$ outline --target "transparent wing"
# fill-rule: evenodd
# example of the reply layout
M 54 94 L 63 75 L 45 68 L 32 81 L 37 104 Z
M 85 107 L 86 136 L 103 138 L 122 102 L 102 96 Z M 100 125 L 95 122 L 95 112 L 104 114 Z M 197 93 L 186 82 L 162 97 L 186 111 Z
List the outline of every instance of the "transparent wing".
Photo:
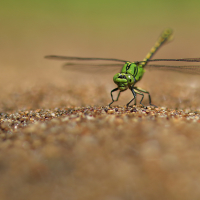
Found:
M 174 61 L 189 62 L 200 62 L 200 58 L 182 58 L 180 59 L 154 59 L 148 60 L 148 62 L 159 61 Z
M 122 60 L 113 58 L 94 58 L 82 57 L 78 57 L 62 56 L 52 55 L 48 55 L 46 56 L 45 57 L 45 58 L 50 59 L 65 60 L 74 60 L 79 61 L 77 60 L 84 61 L 93 61 L 97 60 L 95 61 L 99 60 L 110 61 L 123 62 L 123 63 L 127 62 L 126 60 Z
M 76 62 L 78 63 L 65 63 L 62 68 L 75 71 L 83 71 L 92 73 L 95 72 L 108 72 L 111 68 L 113 72 L 113 70 L 118 69 L 124 65 L 122 64 L 115 64 L 117 63 L 111 64 L 105 64 L 85 63 L 80 63 Z M 145 68 L 149 69 L 164 70 L 177 72 L 191 74 L 200 74 L 200 65 L 185 66 L 181 66 L 161 65 L 146 65 Z M 107 61 L 120 62 L 124 63 L 128 61 L 124 60 L 123 60 L 111 58 L 98 58 L 78 57 L 61 56 L 53 55 L 47 55 L 49 56 L 45 56 L 45 58 L 52 59 L 60 60 L 85 61 Z M 154 59 L 148 60 L 148 62 L 161 61 L 171 61 L 190 62 L 200 62 L 200 58 L 182 58 L 180 59 Z M 145 61 L 138 61 L 134 62 L 139 64 Z
M 177 66 L 161 65 L 146 65 L 146 69 L 164 70 L 169 71 L 180 72 L 180 73 L 195 74 L 193 75 L 197 74 L 200 75 L 200 65 L 183 66 Z
M 73 71 L 77 71 L 91 73 L 104 73 L 113 72 L 118 70 L 122 68 L 123 66 L 123 64 L 104 64 L 88 63 L 66 63 L 62 65 L 62 68 L 66 70 Z

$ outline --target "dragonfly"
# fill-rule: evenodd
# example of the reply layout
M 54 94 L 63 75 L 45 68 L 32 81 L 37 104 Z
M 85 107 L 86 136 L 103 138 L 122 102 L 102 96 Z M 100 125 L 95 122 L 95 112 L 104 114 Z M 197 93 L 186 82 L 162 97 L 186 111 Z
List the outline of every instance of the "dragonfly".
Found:
M 151 68 L 165 70 L 170 70 L 176 72 L 180 72 L 190 74 L 200 74 L 200 66 L 196 65 L 177 66 L 163 65 L 149 65 L 149 62 L 167 61 L 190 62 L 200 62 L 200 58 L 191 58 L 169 59 L 152 59 L 152 58 L 161 46 L 172 40 L 173 36 L 173 30 L 168 28 L 163 31 L 154 45 L 146 56 L 142 61 L 137 61 L 133 62 L 125 60 L 118 59 L 112 58 L 77 57 L 50 55 L 45 56 L 45 58 L 50 59 L 78 61 L 109 61 L 121 63 L 125 63 L 124 64 L 120 72 L 114 75 L 113 80 L 117 87 L 110 91 L 112 102 L 107 106 L 111 107 L 114 102 L 118 101 L 120 94 L 128 89 L 132 92 L 133 98 L 126 104 L 127 108 L 134 100 L 134 105 L 136 105 L 136 98 L 137 94 L 141 95 L 140 104 L 145 107 L 142 102 L 144 98 L 144 94 L 148 94 L 149 104 L 151 106 L 158 107 L 152 104 L 151 96 L 149 92 L 139 87 L 135 86 L 136 83 L 141 80 L 145 72 L 145 68 Z M 98 66 L 104 67 L 114 65 L 115 64 L 99 64 Z M 71 65 L 71 67 L 78 65 L 80 65 L 76 63 L 68 63 L 65 65 Z M 112 93 L 118 91 L 118 94 L 115 100 Z

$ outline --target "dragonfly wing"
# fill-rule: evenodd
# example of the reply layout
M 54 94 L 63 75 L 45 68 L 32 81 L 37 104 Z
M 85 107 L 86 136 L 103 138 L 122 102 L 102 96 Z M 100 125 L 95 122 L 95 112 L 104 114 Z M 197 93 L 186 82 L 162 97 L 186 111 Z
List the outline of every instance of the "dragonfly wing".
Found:
M 154 59 L 148 60 L 148 62 L 161 61 L 174 61 L 189 62 L 200 62 L 200 58 L 182 58 L 180 59 Z M 144 62 L 142 61 L 136 61 L 139 62 Z
M 64 60 L 74 60 L 79 61 L 77 60 L 82 61 L 99 61 L 97 60 L 102 61 L 100 60 L 109 61 L 122 62 L 124 63 L 128 61 L 119 59 L 111 58 L 94 58 L 82 57 L 78 57 L 62 56 L 52 55 L 48 55 L 44 57 L 48 59 Z
M 118 70 L 123 67 L 123 64 L 103 64 L 87 63 L 64 63 L 62 66 L 63 69 L 71 71 L 78 71 L 90 73 L 105 73 L 112 72 L 116 70 Z
M 148 69 L 163 70 L 176 72 L 183 73 L 192 74 L 196 74 L 200 75 L 200 65 L 184 66 L 176 66 L 160 65 L 148 65 L 147 64 L 146 69 Z

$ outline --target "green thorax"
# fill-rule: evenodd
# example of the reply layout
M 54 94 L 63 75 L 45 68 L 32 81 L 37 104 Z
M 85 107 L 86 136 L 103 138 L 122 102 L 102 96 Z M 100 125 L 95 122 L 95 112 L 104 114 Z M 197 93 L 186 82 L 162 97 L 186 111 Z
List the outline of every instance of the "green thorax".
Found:
M 143 67 L 144 66 L 138 63 L 134 63 L 126 62 L 121 71 L 121 73 L 130 74 L 134 77 L 135 81 L 135 83 L 141 79 L 145 71 Z
M 114 75 L 113 80 L 118 86 L 119 90 L 123 91 L 129 88 L 130 88 L 137 82 L 141 79 L 145 71 L 143 68 L 143 65 L 142 65 L 138 63 L 134 63 L 126 62 L 121 71 L 121 72 Z

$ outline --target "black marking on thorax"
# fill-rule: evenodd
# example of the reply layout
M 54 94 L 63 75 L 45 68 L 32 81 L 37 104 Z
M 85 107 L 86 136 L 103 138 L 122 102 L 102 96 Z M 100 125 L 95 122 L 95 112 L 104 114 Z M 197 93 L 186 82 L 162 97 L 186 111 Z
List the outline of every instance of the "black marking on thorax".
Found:
M 138 68 L 137 63 L 135 67 L 134 66 L 134 70 L 133 77 L 135 77 L 136 76 L 138 72 Z
M 131 63 L 128 63 L 126 67 L 126 74 L 129 69 L 130 69 Z

